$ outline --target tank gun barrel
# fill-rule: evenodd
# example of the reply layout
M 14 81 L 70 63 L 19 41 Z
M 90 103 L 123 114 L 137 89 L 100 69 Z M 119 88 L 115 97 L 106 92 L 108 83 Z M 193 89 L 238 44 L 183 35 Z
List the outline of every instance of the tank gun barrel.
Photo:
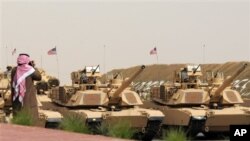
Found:
M 218 97 L 216 96 L 220 96 L 220 93 L 233 82 L 233 80 L 243 72 L 247 66 L 247 64 L 244 64 L 241 68 L 230 77 L 225 80 L 219 87 L 219 88 L 215 91 L 214 96 Z
M 146 66 L 142 65 L 139 70 L 132 75 L 129 79 L 123 81 L 122 85 L 114 92 L 113 97 L 118 97 L 121 92 L 130 85 L 133 80 L 146 68 L 144 67 Z

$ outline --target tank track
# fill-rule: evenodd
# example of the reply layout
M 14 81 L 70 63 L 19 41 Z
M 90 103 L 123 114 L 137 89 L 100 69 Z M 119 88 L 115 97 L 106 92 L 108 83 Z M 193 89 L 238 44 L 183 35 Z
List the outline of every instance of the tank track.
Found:
M 159 133 L 161 125 L 161 121 L 159 120 L 150 120 L 150 122 L 149 120 L 145 129 L 145 133 L 143 133 L 137 137 L 139 140 L 148 141 L 150 141 Z
M 161 126 L 161 120 L 149 120 L 146 127 L 145 126 L 145 131 L 144 133 L 140 132 L 137 133 L 132 137 L 139 140 L 147 141 L 150 141 L 155 137 L 157 136 L 160 130 Z M 63 115 L 68 114 L 70 112 L 67 108 L 55 105 L 56 104 L 50 103 L 43 103 L 44 109 L 52 109 L 58 111 Z M 99 128 L 102 123 L 101 122 L 97 122 L 95 123 L 88 123 L 88 125 L 91 131 L 94 131 L 94 134 L 100 134 L 98 127 Z M 101 133 L 101 134 L 105 134 L 106 133 Z M 104 132 L 106 131 L 101 131 Z
M 190 121 L 189 126 L 187 128 L 187 135 L 193 137 L 195 137 L 199 132 L 203 132 L 203 131 L 205 124 L 205 119 L 203 120 L 196 120 L 191 118 Z

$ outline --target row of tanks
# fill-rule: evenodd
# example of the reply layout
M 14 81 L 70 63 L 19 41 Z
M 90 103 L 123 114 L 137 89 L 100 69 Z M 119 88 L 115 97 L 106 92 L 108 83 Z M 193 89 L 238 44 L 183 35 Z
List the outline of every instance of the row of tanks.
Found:
M 152 140 L 161 128 L 178 127 L 182 127 L 186 129 L 187 133 L 193 136 L 200 132 L 209 135 L 216 133 L 227 133 L 229 130 L 229 126 L 234 124 L 241 125 L 250 124 L 250 108 L 239 106 L 243 101 L 239 93 L 229 87 L 235 77 L 236 77 L 248 66 L 245 64 L 230 77 L 224 80 L 222 74 L 209 72 L 207 75 L 207 84 L 200 81 L 202 74 L 200 65 L 189 65 L 174 73 L 174 79 L 173 83 L 166 83 L 155 89 L 152 95 L 152 99 L 156 106 L 154 110 L 150 107 L 146 108 L 142 108 L 143 103 L 138 95 L 135 91 L 131 90 L 129 86 L 134 79 L 146 68 L 142 66 L 129 78 L 123 79 L 117 74 L 110 78 L 108 84 L 102 84 L 99 80 L 100 76 L 100 70 L 99 66 L 91 67 L 86 67 L 82 70 L 71 72 L 72 85 L 66 86 L 59 86 L 59 80 L 54 77 L 48 76 L 42 69 L 40 71 L 44 79 L 40 82 L 36 82 L 38 96 L 39 107 L 42 107 L 43 102 L 48 102 L 53 103 L 57 106 L 62 107 L 66 107 L 68 111 L 82 115 L 87 126 L 93 131 L 103 124 L 115 124 L 120 120 L 129 122 L 132 127 L 136 130 L 135 138 L 143 140 Z M 60 112 L 39 108 L 39 114 L 45 121 L 45 128 L 50 126 L 57 127 L 63 117 Z M 7 79 L 1 79 L 0 88 L 1 95 L 0 100 L 0 119 L 5 116 L 1 106 L 1 101 L 6 101 L 6 88 L 9 88 Z
M 202 133 L 208 136 L 212 136 L 222 134 L 229 133 L 229 129 L 230 125 L 250 125 L 250 107 L 244 107 L 239 105 L 243 103 L 241 95 L 237 91 L 232 89 L 230 86 L 234 79 L 244 71 L 248 64 L 243 64 L 233 75 L 229 77 L 224 80 L 222 73 L 216 72 L 217 73 L 209 72 L 207 75 L 207 84 L 200 81 L 202 74 L 200 65 L 189 65 L 179 71 L 176 71 L 174 75 L 174 79 L 173 83 L 166 83 L 157 88 L 153 88 L 152 99 L 153 102 L 156 103 L 156 108 L 160 110 L 164 113 L 165 117 L 163 121 L 163 128 L 180 127 L 186 130 L 189 135 L 194 136 L 201 132 Z

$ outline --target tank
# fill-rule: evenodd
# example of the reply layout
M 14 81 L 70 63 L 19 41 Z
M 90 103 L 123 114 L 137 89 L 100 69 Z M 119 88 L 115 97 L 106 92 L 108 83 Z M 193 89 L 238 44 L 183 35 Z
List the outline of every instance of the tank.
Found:
M 243 107 L 237 104 L 243 103 L 243 101 L 240 95 L 237 91 L 233 90 L 229 87 L 232 82 L 246 67 L 246 65 L 244 65 L 238 70 L 229 78 L 223 81 L 219 81 L 220 79 L 213 79 L 214 83 L 213 82 L 208 85 L 204 85 L 199 79 L 202 75 L 200 65 L 189 65 L 175 73 L 175 79 L 173 83 L 167 83 L 159 87 L 160 88 L 155 88 L 154 93 L 152 93 L 152 99 L 157 105 L 156 107 L 160 109 L 165 115 L 163 123 L 163 128 L 176 127 L 181 127 L 187 131 L 190 136 L 196 136 L 200 132 L 201 132 L 208 136 L 215 133 L 229 133 L 229 126 L 234 124 L 239 125 L 246 125 L 250 124 L 250 109 L 247 107 Z
M 101 89 L 99 84 L 93 84 L 83 83 L 79 80 L 73 80 L 73 86 L 68 86 L 58 87 L 52 88 L 51 98 L 53 102 L 59 105 L 66 107 L 71 111 L 76 113 L 80 113 L 84 117 L 86 124 L 90 129 L 96 129 L 96 127 L 106 123 L 111 124 L 115 124 L 120 120 L 124 121 L 128 121 L 132 127 L 136 130 L 136 137 L 145 140 L 150 140 L 156 135 L 159 130 L 160 126 L 164 116 L 162 112 L 155 110 L 140 108 L 139 106 L 143 104 L 139 97 L 137 93 L 127 88 L 134 79 L 144 70 L 145 66 L 141 66 L 131 77 L 123 81 L 116 87 L 107 87 L 105 91 Z M 80 78 L 78 74 L 74 73 L 72 78 Z M 93 86 L 92 89 L 86 88 L 89 86 Z M 93 75 L 92 72 L 89 76 Z M 74 85 L 77 83 L 78 85 Z
M 37 90 L 37 94 L 48 94 L 48 91 L 53 87 L 59 86 L 60 82 L 58 78 L 57 80 L 57 78 L 46 73 L 43 69 L 40 68 L 38 69 L 41 74 L 42 78 L 42 80 L 40 81 L 36 81 L 35 84 Z
M 0 72 L 0 98 L 2 102 L 0 102 L 1 103 L 0 105 L 2 106 L 0 106 L 3 111 L 7 114 L 10 114 L 11 102 L 11 96 L 10 83 L 10 79 L 7 74 L 6 72 L 2 72 L 1 74 Z
M 38 103 L 39 121 L 39 126 L 47 128 L 58 128 L 61 121 L 63 117 L 59 112 L 46 107 L 45 105 L 48 103 L 51 103 L 51 99 L 48 96 L 50 89 L 53 87 L 59 86 L 59 80 L 55 77 L 50 75 L 44 70 L 40 68 L 38 68 L 38 70 L 40 73 L 42 77 L 41 81 L 37 81 L 35 82 L 35 86 L 37 90 L 37 99 Z
M 42 94 L 44 95 L 39 94 L 41 95 L 37 95 L 38 107 L 39 119 L 38 126 L 44 127 L 47 128 L 59 128 L 59 126 L 63 117 L 61 113 L 53 109 L 49 108 L 44 105 L 47 105 L 48 103 L 52 103 L 51 99 L 46 95 Z
M 3 78 L 3 74 L 4 73 L 0 72 L 0 123 L 2 123 L 6 121 L 6 115 L 4 111 L 4 110 L 5 100 L 4 102 L 6 90 L 4 84 L 2 80 Z
M 208 90 L 208 92 L 211 98 L 210 97 L 209 106 L 208 104 L 209 109 L 206 113 L 206 117 L 207 117 L 204 128 L 206 132 L 210 133 L 223 132 L 228 133 L 229 131 L 229 126 L 232 125 L 249 125 L 250 123 L 250 108 L 248 107 L 240 106 L 244 102 L 239 92 L 233 89 L 232 90 L 231 84 L 235 78 L 241 74 L 246 68 L 248 64 L 243 64 L 232 76 L 228 76 L 224 81 L 223 77 L 223 73 L 215 73 L 215 74 L 212 78 L 212 82 Z M 224 120 L 227 119 L 229 120 Z

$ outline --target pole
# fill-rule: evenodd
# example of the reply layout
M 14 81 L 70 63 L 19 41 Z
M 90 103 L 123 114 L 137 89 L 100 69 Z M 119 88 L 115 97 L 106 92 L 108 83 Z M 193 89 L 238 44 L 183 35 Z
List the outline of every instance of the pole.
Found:
M 158 54 L 156 54 L 157 64 L 158 66 Z
M 205 45 L 204 43 L 202 47 L 203 55 L 203 68 L 205 68 L 205 62 L 206 64 L 205 59 Z M 201 75 L 204 77 L 202 78 L 204 82 L 205 80 L 205 75 Z M 203 71 L 204 73 L 204 69 L 202 69 Z
M 42 59 L 43 59 L 41 54 L 40 61 L 41 65 L 41 69 L 43 69 L 43 64 L 41 63 L 43 63 Z
M 43 59 L 42 61 L 43 57 L 42 58 L 43 54 L 43 49 L 41 48 L 40 63 L 40 66 L 42 70 L 43 68 Z
M 158 50 L 156 46 L 155 45 L 156 51 L 156 62 L 157 60 L 156 64 L 157 62 L 157 67 L 159 67 L 158 60 Z M 156 70 L 158 70 L 157 77 L 157 78 L 159 81 L 160 83 L 159 73 L 159 69 Z
M 104 60 L 103 64 L 105 77 L 104 82 L 106 82 L 106 80 L 107 74 L 105 74 L 106 72 L 106 67 L 105 69 L 106 65 L 105 62 L 106 64 L 106 46 L 104 44 L 104 56 L 103 60 Z
M 203 44 L 203 64 L 205 64 L 205 44 Z
M 12 52 L 11 56 L 12 54 L 11 59 L 11 65 L 15 64 L 13 62 L 14 55 L 13 52 L 13 47 L 11 48 L 12 50 L 11 54 Z
M 59 67 L 58 54 L 57 47 L 55 45 L 56 51 L 56 58 L 57 64 L 57 68 L 58 80 L 60 78 L 59 75 L 60 77 L 59 72 Z
M 6 66 L 8 66 L 8 48 L 6 44 Z

